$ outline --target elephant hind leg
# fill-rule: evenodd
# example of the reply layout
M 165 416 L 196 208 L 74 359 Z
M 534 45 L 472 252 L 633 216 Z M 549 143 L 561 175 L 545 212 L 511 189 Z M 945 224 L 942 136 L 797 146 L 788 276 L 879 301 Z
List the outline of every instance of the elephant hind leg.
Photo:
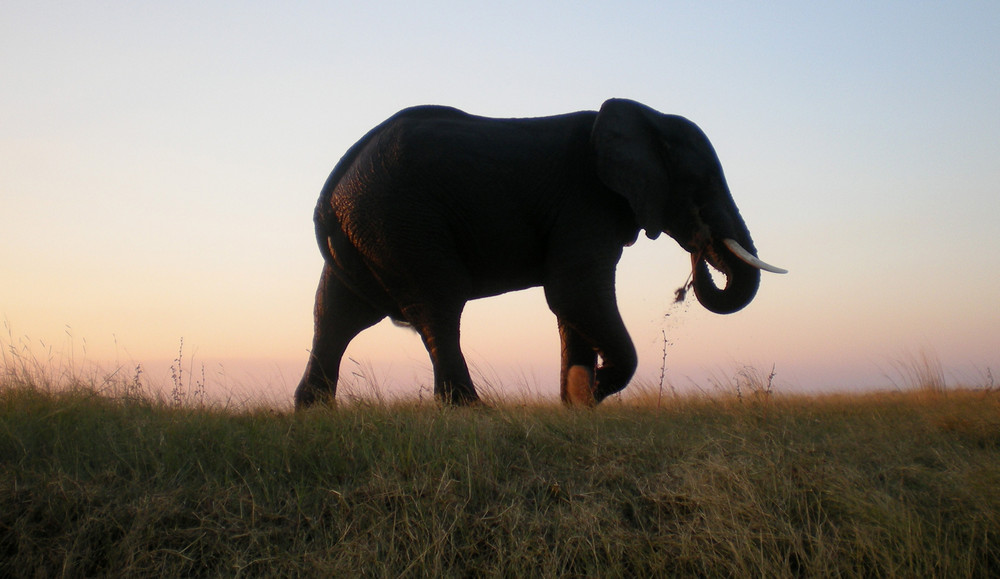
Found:
M 460 347 L 460 319 L 464 304 L 446 307 L 421 304 L 403 308 L 404 315 L 421 336 L 432 362 L 434 375 L 434 392 L 437 399 L 446 404 L 463 405 L 473 404 L 480 401 L 472 381 L 466 361 Z
M 330 265 L 325 264 L 317 292 L 314 315 L 315 319 L 315 330 L 313 344 L 308 363 L 303 376 L 295 392 L 295 408 L 303 408 L 319 402 L 332 402 L 335 397 L 341 360 L 349 343 L 358 333 L 380 321 L 387 315 L 357 295 L 341 283 L 334 274 Z

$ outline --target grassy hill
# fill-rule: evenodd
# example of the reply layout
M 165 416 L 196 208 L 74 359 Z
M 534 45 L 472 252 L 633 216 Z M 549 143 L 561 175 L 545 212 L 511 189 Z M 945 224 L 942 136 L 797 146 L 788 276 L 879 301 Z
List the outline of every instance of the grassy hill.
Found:
M 8 371 L 0 384 L 0 576 L 225 576 L 258 575 L 355 576 L 585 576 L 998 576 L 1000 566 L 1000 392 L 923 390 L 850 396 L 794 397 L 759 391 L 752 396 L 706 396 L 610 402 L 593 411 L 573 411 L 550 403 L 511 403 L 476 409 L 441 408 L 431 403 L 364 401 L 296 414 L 265 409 L 225 409 L 150 399 L 128 384 L 110 390 L 103 384 L 40 385 L 24 372 Z

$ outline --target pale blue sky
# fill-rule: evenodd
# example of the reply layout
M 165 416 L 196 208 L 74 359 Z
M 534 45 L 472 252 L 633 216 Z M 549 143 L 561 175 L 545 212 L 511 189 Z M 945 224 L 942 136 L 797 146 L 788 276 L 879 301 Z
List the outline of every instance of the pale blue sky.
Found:
M 62 3 L 13 1 L 0 8 L 0 309 L 15 340 L 66 347 L 66 326 L 91 358 L 170 359 L 180 339 L 203 360 L 248 358 L 283 368 L 276 390 L 291 392 L 310 345 L 312 299 L 321 264 L 311 228 L 311 209 L 329 171 L 350 144 L 395 110 L 418 103 L 450 104 L 484 116 L 538 116 L 598 107 L 609 96 L 629 97 L 698 122 L 715 144 L 737 201 L 764 259 L 792 270 L 788 276 L 766 276 L 756 302 L 735 316 L 714 316 L 692 302 L 678 309 L 669 303 L 690 269 L 685 255 L 671 240 L 644 241 L 627 251 L 619 270 L 619 302 L 641 355 L 640 376 L 659 376 L 662 330 L 669 335 L 668 377 L 680 386 L 748 364 L 777 368 L 787 387 L 832 388 L 885 384 L 893 363 L 923 349 L 935 354 L 955 380 L 1000 369 L 1000 243 L 1000 6 L 993 2 L 779 2 L 506 2 L 291 3 L 143 2 Z M 553 321 L 538 290 L 471 304 L 462 332 L 472 363 L 530 377 L 544 391 L 555 391 L 558 343 Z M 429 363 L 415 334 L 385 324 L 364 334 L 350 353 L 398 382 L 429 381 Z

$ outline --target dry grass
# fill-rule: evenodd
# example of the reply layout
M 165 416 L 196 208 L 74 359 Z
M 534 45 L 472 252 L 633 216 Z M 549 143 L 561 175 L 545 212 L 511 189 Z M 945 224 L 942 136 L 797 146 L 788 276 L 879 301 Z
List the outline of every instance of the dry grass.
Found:
M 0 386 L 0 576 L 215 576 L 219 575 L 402 576 L 996 576 L 1000 568 L 1000 394 L 994 390 L 901 389 L 891 393 L 813 397 L 780 396 L 773 390 L 774 371 L 740 370 L 709 395 L 664 396 L 661 383 L 592 411 L 574 411 L 524 397 L 504 402 L 494 389 L 492 408 L 452 410 L 425 400 L 393 401 L 364 393 L 371 369 L 356 364 L 354 392 L 338 408 L 289 413 L 260 408 L 222 408 L 142 394 L 142 373 L 120 372 L 63 382 L 40 374 L 40 367 L 6 356 Z
M 897 389 L 918 390 L 941 393 L 946 391 L 948 387 L 944 370 L 938 358 L 925 350 L 916 354 L 903 357 L 891 364 L 892 371 L 887 375 Z M 989 368 L 986 373 L 991 376 Z

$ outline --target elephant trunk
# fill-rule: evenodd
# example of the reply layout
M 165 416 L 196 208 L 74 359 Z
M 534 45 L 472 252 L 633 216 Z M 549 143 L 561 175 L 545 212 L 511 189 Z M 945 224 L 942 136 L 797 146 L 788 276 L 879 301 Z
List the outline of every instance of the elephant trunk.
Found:
M 729 314 L 740 310 L 751 302 L 759 287 L 761 265 L 766 265 L 756 259 L 756 250 L 748 230 L 731 198 L 727 195 L 729 203 L 703 208 L 701 213 L 702 225 L 696 244 L 697 250 L 692 253 L 693 278 L 692 283 L 697 299 L 707 310 L 721 314 Z M 720 287 L 713 278 L 709 265 L 725 277 L 725 284 Z
M 729 314 L 740 310 L 750 303 L 758 290 L 760 278 L 760 270 L 740 259 L 723 244 L 712 243 L 704 248 L 701 252 L 692 254 L 693 276 L 692 285 L 698 300 L 707 310 L 720 314 Z M 709 265 L 723 274 L 727 280 L 721 289 L 715 282 L 710 272 Z

